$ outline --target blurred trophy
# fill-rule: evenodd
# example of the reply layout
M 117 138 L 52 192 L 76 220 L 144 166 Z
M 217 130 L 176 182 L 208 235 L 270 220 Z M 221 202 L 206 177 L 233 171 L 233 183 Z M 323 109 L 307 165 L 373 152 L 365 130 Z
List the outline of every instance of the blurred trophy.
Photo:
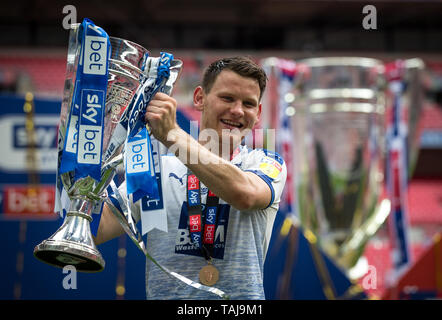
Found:
M 107 202 L 108 188 L 115 175 L 117 167 L 123 163 L 124 146 L 131 125 L 129 120 L 136 120 L 136 116 L 142 117 L 143 110 L 139 110 L 141 102 L 134 103 L 136 93 L 142 89 L 146 92 L 159 83 L 163 86 L 169 78 L 159 81 L 159 65 L 168 59 L 150 58 L 147 50 L 141 46 L 128 40 L 107 36 L 103 29 L 96 26 L 88 18 L 81 24 L 72 25 L 70 33 L 67 61 L 67 73 L 60 117 L 58 142 L 57 195 L 55 211 L 60 212 L 66 211 L 64 222 L 52 236 L 35 247 L 34 254 L 37 259 L 54 266 L 74 265 L 78 271 L 89 272 L 97 272 L 103 270 L 105 262 L 95 245 L 91 232 L 91 223 L 101 212 L 103 201 Z M 134 241 L 143 242 L 130 216 L 126 213 L 119 213 L 119 220 L 125 230 Z M 173 60 L 171 64 L 179 69 L 182 65 Z
M 374 59 L 353 57 L 328 57 L 308 59 L 297 61 L 307 67 L 308 72 L 301 82 L 298 93 L 300 98 L 295 101 L 296 113 L 293 118 L 294 144 L 294 169 L 298 214 L 302 226 L 315 234 L 320 247 L 354 278 L 361 276 L 367 271 L 368 264 L 358 263 L 368 239 L 375 233 L 385 220 L 389 212 L 389 201 L 381 198 L 383 179 L 384 125 L 385 103 L 382 78 L 378 71 L 383 67 L 382 62 Z

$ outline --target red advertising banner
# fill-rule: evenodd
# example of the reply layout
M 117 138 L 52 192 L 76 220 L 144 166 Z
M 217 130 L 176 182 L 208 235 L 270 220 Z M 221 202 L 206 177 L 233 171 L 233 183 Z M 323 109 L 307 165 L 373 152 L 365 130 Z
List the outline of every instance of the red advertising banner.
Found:
M 28 219 L 54 219 L 59 218 L 57 214 L 53 212 L 55 199 L 55 190 L 54 186 L 50 185 L 28 186 L 30 185 L 8 185 L 3 187 L 3 218 L 8 218 L 15 219 L 19 218 Z

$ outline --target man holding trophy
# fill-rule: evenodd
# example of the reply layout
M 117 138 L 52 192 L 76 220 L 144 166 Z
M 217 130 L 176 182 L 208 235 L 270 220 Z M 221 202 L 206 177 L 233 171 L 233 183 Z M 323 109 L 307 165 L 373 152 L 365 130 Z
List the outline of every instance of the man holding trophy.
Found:
M 146 109 L 145 118 L 152 135 L 175 154 L 162 156 L 162 187 L 167 213 L 167 232 L 152 229 L 147 238 L 147 251 L 165 268 L 179 271 L 183 276 L 207 286 L 215 286 L 234 299 L 264 299 L 263 278 L 263 266 L 275 217 L 286 178 L 286 167 L 279 155 L 260 149 L 253 150 L 241 145 L 241 142 L 259 120 L 262 106 L 260 101 L 266 85 L 266 76 L 263 70 L 249 58 L 236 57 L 217 60 L 206 69 L 202 85 L 194 90 L 194 106 L 202 112 L 198 142 L 179 127 L 176 121 L 177 101 L 168 95 L 160 92 L 153 96 Z M 155 263 L 146 262 L 147 299 L 210 299 L 215 297 L 202 290 L 197 290 L 191 286 L 183 286 L 165 273 Z M 107 205 L 105 205 L 95 241 L 98 245 L 124 233 L 123 229 Z M 140 220 L 140 204 L 136 203 L 130 208 L 135 221 Z M 204 144 L 208 136 L 212 139 L 209 145 L 218 147 L 208 149 Z M 118 188 L 125 197 L 126 188 L 124 183 Z
M 87 17 L 81 24 L 73 25 L 70 33 L 65 87 L 60 116 L 58 142 L 58 158 L 55 211 L 64 216 L 63 224 L 52 236 L 35 247 L 34 257 L 57 268 L 73 264 L 78 272 L 97 272 L 103 270 L 105 262 L 96 245 L 126 233 L 148 259 L 146 265 L 147 297 L 153 299 L 206 299 L 216 297 L 242 299 L 264 299 L 263 268 L 273 224 L 286 178 L 286 167 L 280 155 L 261 149 L 250 150 L 240 144 L 257 122 L 261 114 L 261 99 L 267 80 L 265 72 L 249 58 L 241 57 L 221 59 L 211 64 L 205 72 L 203 83 L 194 90 L 194 106 L 202 112 L 198 142 L 180 128 L 176 121 L 177 102 L 170 95 L 183 63 L 164 51 L 159 57 L 151 57 L 145 48 L 130 41 L 110 36 Z M 118 188 L 113 179 L 121 163 L 125 169 L 125 181 Z M 141 220 L 143 234 L 148 233 L 146 246 L 135 224 Z

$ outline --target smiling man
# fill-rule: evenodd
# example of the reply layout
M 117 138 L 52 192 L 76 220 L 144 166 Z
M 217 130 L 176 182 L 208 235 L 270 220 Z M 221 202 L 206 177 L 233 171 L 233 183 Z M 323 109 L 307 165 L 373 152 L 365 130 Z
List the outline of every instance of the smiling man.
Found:
M 262 149 L 252 150 L 240 145 L 242 141 L 258 121 L 261 114 L 261 98 L 266 86 L 266 74 L 256 63 L 244 56 L 216 60 L 205 71 L 202 85 L 194 90 L 194 105 L 201 113 L 199 142 L 195 140 L 177 125 L 176 118 L 177 100 L 163 93 L 156 94 L 149 104 L 145 117 L 155 137 L 176 154 L 162 157 L 162 175 L 164 200 L 167 205 L 168 232 L 153 230 L 148 234 L 147 245 L 148 252 L 161 264 L 197 282 L 221 289 L 234 299 L 264 299 L 263 278 L 263 267 L 275 217 L 286 178 L 286 167 L 280 156 Z M 147 261 L 146 279 L 148 299 L 211 299 L 217 297 L 206 292 L 183 286 L 163 273 L 157 266 Z M 102 243 L 122 233 L 122 229 L 106 207 L 102 217 L 96 241 Z M 200 139 L 207 130 L 211 130 L 211 138 L 218 138 L 219 150 L 208 150 Z M 139 204 L 135 204 L 132 213 L 139 219 Z M 188 161 L 195 153 L 200 161 Z M 123 184 L 119 190 L 126 191 Z

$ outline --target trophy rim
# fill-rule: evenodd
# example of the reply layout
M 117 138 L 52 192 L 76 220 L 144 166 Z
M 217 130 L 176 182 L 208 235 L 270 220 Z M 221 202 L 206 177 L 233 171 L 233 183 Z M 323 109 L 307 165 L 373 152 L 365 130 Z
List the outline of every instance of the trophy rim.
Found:
M 361 57 L 339 56 L 334 57 L 318 57 L 312 58 L 300 59 L 299 62 L 300 63 L 307 65 L 310 67 L 315 67 L 336 66 L 350 66 L 370 68 L 378 66 L 383 66 L 383 62 L 378 59 L 366 57 Z
M 112 40 L 117 40 L 121 42 L 126 42 L 134 45 L 140 48 L 149 53 L 151 52 L 148 49 L 141 45 L 133 41 L 129 40 L 119 37 L 113 36 L 109 36 L 109 38 L 112 42 Z
M 108 35 L 109 37 L 109 39 L 119 40 L 122 42 L 129 42 L 130 44 L 134 44 L 139 47 L 143 49 L 149 53 L 151 53 L 145 47 L 133 41 L 125 39 L 120 37 L 112 36 Z M 70 31 L 72 30 L 75 32 L 81 24 L 82 23 L 74 23 L 70 25 Z

